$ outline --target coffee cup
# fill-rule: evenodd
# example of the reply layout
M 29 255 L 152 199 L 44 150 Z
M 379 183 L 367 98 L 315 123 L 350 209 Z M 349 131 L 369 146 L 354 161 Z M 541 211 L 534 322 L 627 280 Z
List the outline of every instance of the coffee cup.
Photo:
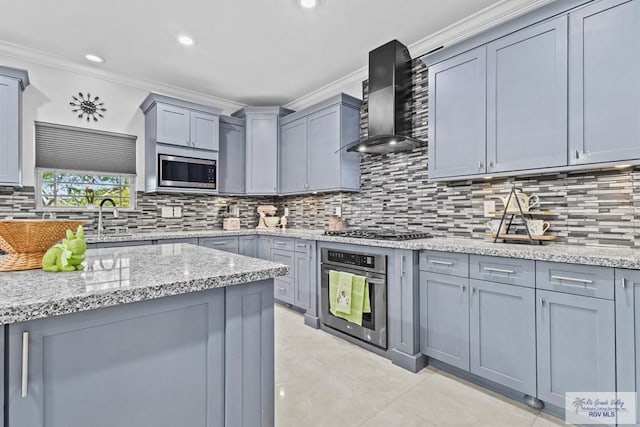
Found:
M 507 221 L 503 221 L 502 223 L 502 227 L 500 228 L 500 226 L 501 220 L 497 219 L 494 219 L 487 222 L 487 226 L 490 232 L 494 234 L 502 234 L 506 234 L 507 230 Z M 498 233 L 499 227 L 501 231 Z
M 550 227 L 550 223 L 542 220 L 534 219 L 528 219 L 527 222 L 527 226 L 530 234 L 533 235 L 540 236 L 544 234 Z

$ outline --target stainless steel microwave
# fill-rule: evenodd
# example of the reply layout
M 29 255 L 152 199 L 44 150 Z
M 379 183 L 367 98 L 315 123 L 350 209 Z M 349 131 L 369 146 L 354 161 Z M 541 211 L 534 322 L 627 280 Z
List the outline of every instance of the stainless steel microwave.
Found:
M 162 154 L 158 154 L 158 182 L 160 187 L 188 188 L 217 189 L 217 160 L 187 157 Z

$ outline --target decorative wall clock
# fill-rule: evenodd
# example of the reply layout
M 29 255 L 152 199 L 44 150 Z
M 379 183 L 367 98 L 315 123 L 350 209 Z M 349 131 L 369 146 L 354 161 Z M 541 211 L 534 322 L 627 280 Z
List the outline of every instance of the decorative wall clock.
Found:
M 73 108 L 72 113 L 79 113 L 77 117 L 82 119 L 86 117 L 87 122 L 92 120 L 97 123 L 98 119 L 104 117 L 103 113 L 107 111 L 104 107 L 104 102 L 101 102 L 99 96 L 92 97 L 90 93 L 87 93 L 86 97 L 82 92 L 78 92 L 78 96 L 72 96 L 73 101 L 69 102 Z

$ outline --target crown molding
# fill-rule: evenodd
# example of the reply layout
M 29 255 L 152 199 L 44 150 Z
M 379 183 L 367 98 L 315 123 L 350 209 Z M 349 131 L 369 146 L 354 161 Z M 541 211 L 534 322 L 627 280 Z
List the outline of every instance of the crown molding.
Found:
M 246 106 L 245 104 L 224 98 L 156 81 L 137 79 L 68 60 L 37 50 L 0 40 L 0 55 L 3 55 L 32 63 L 96 78 L 118 84 L 164 95 L 182 98 L 189 101 L 213 105 L 221 108 L 226 112 L 230 113 Z
M 533 10 L 557 0 L 501 0 L 492 5 L 420 40 L 407 46 L 413 59 L 419 57 L 439 47 L 452 45 Z M 322 100 L 340 93 L 360 83 L 368 78 L 368 66 L 365 66 L 285 105 L 286 108 L 297 110 L 310 106 Z

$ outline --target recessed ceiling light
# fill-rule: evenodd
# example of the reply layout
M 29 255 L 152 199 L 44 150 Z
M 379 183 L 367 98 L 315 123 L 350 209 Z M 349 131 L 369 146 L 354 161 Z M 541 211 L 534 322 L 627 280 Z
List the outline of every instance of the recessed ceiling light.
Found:
M 303 7 L 308 8 L 312 8 L 316 6 L 316 0 L 300 0 L 300 3 Z
M 178 41 L 182 44 L 186 46 L 190 46 L 194 44 L 194 40 L 190 36 L 184 35 L 182 35 L 178 37 Z
M 103 63 L 104 61 L 105 60 L 101 57 L 93 54 L 86 54 L 85 57 L 87 60 L 96 63 Z

